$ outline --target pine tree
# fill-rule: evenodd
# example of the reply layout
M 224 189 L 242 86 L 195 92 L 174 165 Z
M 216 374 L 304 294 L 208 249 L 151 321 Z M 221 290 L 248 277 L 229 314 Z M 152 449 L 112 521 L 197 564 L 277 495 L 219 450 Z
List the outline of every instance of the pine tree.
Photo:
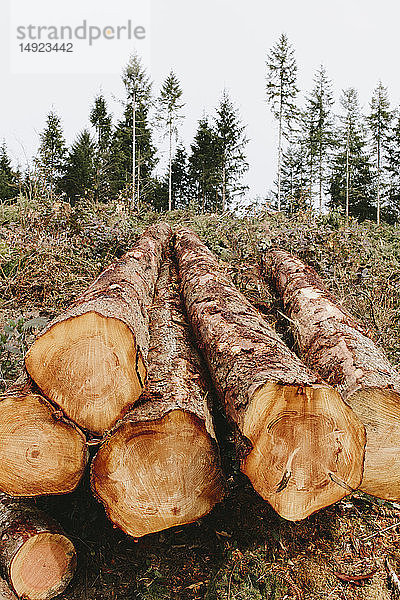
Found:
M 138 57 L 134 54 L 124 71 L 123 80 L 127 94 L 123 119 L 118 124 L 114 133 L 111 149 L 113 169 L 112 178 L 112 191 L 115 195 L 122 190 L 130 190 L 131 203 L 132 207 L 139 209 L 141 201 L 145 200 L 150 193 L 153 183 L 151 175 L 156 162 L 155 151 L 152 141 L 152 134 L 149 122 L 149 112 L 151 104 L 151 82 Z
M 295 100 L 298 90 L 296 85 L 297 75 L 297 68 L 294 51 L 288 40 L 286 34 L 282 33 L 278 41 L 271 50 L 267 60 L 267 99 L 270 104 L 274 116 L 278 122 L 278 200 L 277 207 L 279 212 L 281 209 L 281 169 L 282 147 L 282 137 L 288 137 L 292 129 L 292 124 L 296 117 L 296 111 Z
M 346 216 L 352 215 L 363 220 L 372 217 L 373 207 L 373 182 L 367 147 L 366 133 L 362 121 L 357 92 L 353 87 L 343 91 L 341 102 L 343 114 L 340 118 L 341 125 L 338 130 L 338 150 L 334 159 L 330 187 L 331 199 L 328 205 L 332 208 L 343 208 Z
M 72 145 L 66 161 L 65 173 L 60 185 L 62 189 L 66 194 L 71 204 L 74 205 L 76 201 L 84 197 L 89 198 L 93 197 L 95 189 L 96 177 L 95 157 L 96 155 L 96 146 L 88 130 L 85 128 Z
M 218 140 L 218 148 L 220 153 L 221 185 L 222 211 L 224 212 L 235 196 L 243 195 L 247 188 L 241 183 L 242 176 L 248 169 L 248 164 L 245 157 L 244 149 L 248 141 L 245 135 L 245 128 L 242 124 L 237 112 L 225 89 L 218 107 L 215 122 L 215 133 Z
M 299 143 L 292 143 L 283 153 L 282 157 L 281 198 L 281 207 L 289 214 L 306 209 L 309 204 L 309 191 L 307 185 L 307 163 L 304 151 L 302 147 Z
M 385 156 L 384 149 L 387 142 L 393 115 L 390 106 L 387 89 L 380 81 L 373 93 L 370 105 L 370 113 L 367 119 L 371 135 L 375 158 L 376 170 L 376 220 L 379 225 L 381 220 L 382 196 L 383 187 L 382 175 L 385 162 Z
M 45 188 L 48 192 L 50 199 L 54 199 L 54 195 L 59 189 L 59 184 L 63 175 L 65 164 L 65 157 L 67 152 L 60 119 L 52 110 L 47 116 L 46 127 L 40 135 L 40 141 L 41 141 L 35 163 Z
M 396 122 L 391 132 L 387 142 L 387 160 L 386 169 L 389 181 L 388 198 L 388 207 L 386 211 L 385 219 L 391 221 L 399 221 L 400 217 L 400 115 L 397 114 L 396 118 Z
M 191 146 L 191 154 L 189 158 L 189 173 L 191 184 L 192 193 L 195 199 L 196 206 L 202 213 L 209 212 L 215 212 L 220 211 L 222 206 L 221 189 L 221 170 L 219 140 L 213 127 L 211 127 L 207 117 L 203 117 L 198 124 L 198 128 Z
M 19 174 L 13 170 L 5 143 L 4 141 L 0 149 L 0 201 L 9 201 L 16 197 L 18 193 Z
M 95 200 L 106 201 L 110 195 L 110 189 L 109 178 L 111 166 L 111 159 L 110 148 L 112 136 L 112 118 L 108 111 L 105 99 L 101 94 L 95 98 L 93 107 L 90 113 L 90 121 L 96 132 L 96 142 L 95 165 L 96 174 L 95 179 L 94 196 Z
M 331 153 L 335 145 L 334 122 L 332 111 L 333 102 L 332 85 L 326 74 L 325 68 L 321 65 L 314 78 L 314 87 L 308 100 L 305 116 L 308 134 L 308 150 L 310 157 L 311 172 L 310 185 L 310 195 L 312 201 L 313 185 L 313 170 L 315 165 L 318 188 L 319 209 L 322 213 L 322 202 L 324 185 L 327 179 L 327 168 Z
M 182 90 L 179 81 L 172 70 L 164 82 L 161 89 L 160 96 L 158 100 L 158 112 L 157 119 L 159 124 L 166 130 L 165 133 L 168 138 L 169 143 L 168 166 L 168 208 L 170 212 L 173 207 L 173 196 L 172 191 L 173 187 L 172 176 L 172 167 L 173 151 L 172 147 L 173 137 L 177 138 L 178 132 L 178 123 L 184 117 L 180 112 L 184 105 L 181 99 L 182 95 Z

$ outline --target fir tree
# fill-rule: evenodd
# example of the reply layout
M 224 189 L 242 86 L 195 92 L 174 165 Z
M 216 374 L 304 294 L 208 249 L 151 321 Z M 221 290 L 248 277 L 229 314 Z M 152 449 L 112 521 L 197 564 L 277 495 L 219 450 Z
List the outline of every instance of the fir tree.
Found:
M 8 155 L 5 143 L 4 142 L 0 148 L 0 201 L 9 201 L 16 197 L 18 193 L 18 189 L 19 177 L 18 173 L 13 170 L 10 159 Z
M 393 115 L 390 109 L 387 88 L 383 86 L 381 82 L 379 82 L 373 94 L 370 105 L 370 113 L 367 119 L 371 135 L 373 148 L 375 157 L 376 173 L 376 221 L 380 225 L 381 216 L 383 183 L 382 178 L 383 169 L 385 162 L 385 155 L 384 150 L 387 142 Z
M 338 130 L 338 151 L 334 159 L 330 187 L 331 200 L 329 204 L 330 208 L 343 208 L 346 216 L 352 215 L 361 219 L 371 218 L 373 210 L 373 182 L 367 147 L 366 133 L 362 122 L 357 93 L 354 88 L 349 88 L 342 93 L 341 104 L 344 114 L 340 117 L 341 125 Z
M 156 163 L 155 150 L 152 141 L 152 134 L 149 122 L 149 111 L 151 103 L 151 83 L 145 70 L 142 66 L 139 58 L 135 55 L 131 59 L 123 73 L 123 80 L 127 94 L 123 119 L 118 124 L 114 133 L 111 149 L 113 169 L 112 178 L 112 191 L 115 195 L 122 190 L 129 190 L 133 207 L 139 208 L 141 201 L 146 199 L 152 188 L 153 182 L 150 176 Z
M 288 40 L 286 34 L 281 34 L 279 40 L 271 50 L 267 60 L 267 99 L 271 106 L 273 114 L 278 122 L 278 199 L 277 207 L 279 212 L 281 209 L 281 169 L 282 147 L 282 136 L 288 137 L 292 129 L 292 124 L 296 116 L 296 111 L 295 100 L 298 90 L 296 85 L 297 75 L 297 67 L 293 49 Z
M 173 187 L 172 174 L 172 168 L 173 148 L 172 150 L 173 137 L 177 138 L 178 132 L 178 123 L 184 117 L 180 112 L 184 105 L 181 99 L 182 95 L 182 90 L 179 82 L 173 71 L 171 71 L 164 83 L 161 89 L 160 96 L 158 100 L 159 111 L 157 117 L 159 124 L 166 130 L 165 133 L 168 138 L 169 143 L 168 166 L 168 208 L 170 212 L 173 207 L 173 196 L 172 191 Z
M 220 154 L 219 139 L 214 130 L 210 125 L 207 117 L 203 117 L 199 122 L 197 131 L 193 142 L 191 146 L 191 154 L 189 158 L 189 173 L 191 184 L 192 194 L 194 195 L 196 206 L 202 213 L 209 212 L 216 212 L 222 208 L 221 187 Z
M 327 169 L 328 163 L 332 150 L 335 146 L 334 121 L 332 112 L 333 96 L 331 89 L 332 85 L 326 74 L 325 68 L 322 65 L 314 77 L 314 87 L 308 100 L 305 118 L 308 128 L 308 150 L 310 157 L 311 171 L 312 173 L 310 181 L 310 195 L 312 201 L 313 169 L 315 163 L 316 175 L 318 186 L 319 211 L 322 212 L 322 202 L 324 185 L 327 179 Z
M 386 169 L 389 181 L 388 198 L 388 207 L 386 211 L 386 220 L 393 221 L 398 221 L 400 217 L 400 115 L 396 115 L 396 122 L 387 141 L 387 160 Z
M 282 159 L 282 169 L 281 188 L 282 196 L 281 200 L 283 209 L 290 214 L 300 210 L 306 209 L 309 204 L 309 197 L 307 183 L 307 163 L 304 151 L 301 145 L 292 143 L 283 154 Z
M 85 197 L 92 197 L 95 189 L 96 175 L 95 159 L 96 151 L 96 146 L 88 130 L 84 129 L 73 144 L 67 157 L 65 173 L 61 183 L 62 190 L 65 192 L 71 204 L 75 204 L 76 201 Z
M 40 144 L 35 163 L 45 187 L 48 191 L 50 199 L 53 199 L 54 195 L 59 189 L 59 185 L 64 172 L 66 151 L 67 152 L 60 119 L 52 110 L 47 116 L 46 127 L 40 135 Z
M 188 168 L 189 168 L 187 152 L 183 144 L 178 144 L 171 166 L 172 186 L 174 190 L 174 200 L 175 208 L 184 208 L 189 205 L 190 197 L 190 185 Z
M 238 113 L 228 95 L 224 90 L 218 109 L 215 121 L 215 132 L 218 142 L 218 148 L 220 153 L 221 187 L 222 211 L 224 212 L 235 196 L 243 194 L 246 188 L 241 182 L 242 176 L 248 169 L 248 164 L 245 157 L 244 149 L 248 141 L 245 135 L 245 128 L 242 124 Z
M 94 199 L 104 201 L 108 199 L 110 195 L 110 189 L 109 178 L 111 166 L 111 159 L 110 148 L 112 133 L 112 118 L 108 111 L 106 102 L 103 96 L 99 95 L 95 99 L 93 107 L 90 113 L 90 121 L 96 132 L 95 173 Z

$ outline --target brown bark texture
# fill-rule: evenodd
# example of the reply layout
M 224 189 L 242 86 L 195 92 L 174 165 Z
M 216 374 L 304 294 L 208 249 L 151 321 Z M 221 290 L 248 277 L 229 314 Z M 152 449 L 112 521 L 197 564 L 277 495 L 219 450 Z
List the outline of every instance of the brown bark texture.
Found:
M 221 269 L 216 258 L 193 232 L 185 227 L 176 231 L 176 252 L 184 299 L 192 326 L 207 359 L 213 378 L 224 404 L 228 416 L 250 442 L 251 451 L 242 461 L 242 469 L 248 475 L 257 491 L 272 504 L 281 515 L 294 520 L 305 517 L 321 507 L 337 500 L 349 492 L 332 481 L 334 468 L 344 459 L 342 475 L 357 486 L 361 479 L 364 446 L 365 440 L 363 427 L 333 389 L 328 386 L 299 360 L 244 296 L 237 290 L 229 278 Z M 328 435 L 330 458 L 321 456 L 321 439 Z M 347 451 L 341 453 L 340 430 L 345 432 Z
M 132 394 L 132 405 L 143 387 L 146 376 L 146 365 L 149 343 L 149 325 L 148 308 L 151 304 L 164 251 L 172 235 L 171 227 L 164 222 L 149 227 L 142 235 L 133 249 L 102 272 L 90 287 L 62 314 L 54 319 L 40 335 L 28 352 L 25 361 L 28 372 L 44 394 L 63 409 L 67 416 L 84 429 L 99 434 L 112 427 L 127 409 Z M 116 388 L 116 376 L 119 380 L 120 390 Z
M 150 309 L 150 348 L 148 356 L 148 378 L 145 389 L 136 406 L 128 412 L 115 428 L 112 435 L 104 442 L 92 465 L 92 487 L 97 497 L 102 501 L 111 520 L 128 533 L 135 537 L 176 525 L 196 520 L 211 510 L 212 506 L 222 499 L 225 484 L 222 472 L 209 405 L 210 395 L 206 372 L 201 358 L 193 344 L 180 293 L 176 267 L 171 247 L 160 271 L 153 304 Z M 128 449 L 136 447 L 136 455 L 132 457 L 131 485 L 125 483 L 125 495 L 116 489 L 121 486 L 114 462 L 115 456 L 125 452 L 124 477 L 129 467 Z M 141 486 L 135 481 L 142 450 L 144 462 L 148 462 L 146 475 L 141 476 Z M 135 514 L 132 507 L 138 500 L 140 494 L 143 514 Z M 155 440 L 162 435 L 162 442 L 158 447 Z M 117 482 L 117 488 L 112 489 L 112 482 Z M 152 451 L 156 456 L 154 466 Z
M 292 321 L 292 328 L 303 360 L 331 385 L 335 386 L 366 427 L 367 439 L 364 473 L 361 489 L 369 493 L 389 499 L 400 499 L 400 471 L 398 457 L 400 446 L 400 375 L 391 364 L 381 349 L 377 347 L 365 329 L 331 294 L 315 270 L 284 250 L 275 249 L 268 252 L 264 259 L 264 273 L 282 298 L 285 311 Z
M 57 522 L 35 507 L 32 503 L 14 498 L 0 493 L 0 569 L 4 578 L 9 584 L 18 597 L 23 597 L 29 600 L 46 600 L 59 594 L 67 587 L 73 576 L 76 566 L 76 553 L 73 545 L 63 532 Z

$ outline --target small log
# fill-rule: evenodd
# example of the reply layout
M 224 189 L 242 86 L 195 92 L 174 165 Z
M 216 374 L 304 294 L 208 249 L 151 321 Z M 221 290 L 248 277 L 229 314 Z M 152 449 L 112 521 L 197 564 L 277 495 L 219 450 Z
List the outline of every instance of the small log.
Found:
M 76 566 L 76 552 L 73 544 L 65 535 L 58 524 L 44 513 L 38 510 L 35 506 L 1 494 L 0 499 L 0 567 L 2 574 L 18 597 L 28 600 L 47 600 L 63 592 L 73 577 Z
M 55 319 L 37 339 L 28 352 L 25 361 L 27 370 L 45 396 L 60 407 L 68 417 L 81 427 L 95 434 L 102 434 L 116 423 L 140 395 L 146 378 L 146 362 L 149 340 L 147 307 L 151 304 L 164 250 L 173 233 L 169 225 L 162 223 L 148 228 L 133 249 L 105 270 L 65 313 Z
M 31 393 L 29 384 L 7 392 L 0 397 L 0 491 L 16 497 L 24 497 L 44 495 L 70 493 L 76 488 L 84 472 L 88 456 L 85 436 L 74 424 L 64 419 L 59 411 L 39 395 Z
M 147 385 L 138 405 L 126 415 L 111 437 L 104 442 L 93 461 L 92 470 L 92 490 L 105 507 L 110 519 L 128 534 L 138 537 L 174 526 L 196 521 L 210 511 L 223 496 L 224 484 L 212 421 L 207 403 L 208 391 L 205 375 L 200 357 L 192 345 L 186 319 L 182 308 L 175 265 L 169 258 L 162 266 L 151 313 L 151 342 L 148 360 L 149 374 Z
M 293 322 L 293 328 L 303 360 L 327 381 L 337 388 L 365 426 L 367 435 L 364 472 L 361 489 L 369 494 L 390 500 L 400 500 L 400 462 L 398 458 L 400 443 L 400 376 L 383 353 L 375 344 L 363 328 L 339 303 L 328 291 L 316 272 L 297 258 L 282 250 L 273 250 L 265 257 L 265 273 L 282 297 L 285 309 Z
M 365 439 L 364 428 L 336 391 L 323 382 L 303 365 L 222 271 L 216 258 L 190 229 L 180 228 L 176 235 L 176 250 L 184 297 L 190 320 L 209 364 L 211 372 L 226 409 L 227 414 L 242 436 L 250 442 L 250 452 L 241 460 L 242 470 L 249 478 L 257 492 L 270 503 L 281 516 L 291 520 L 300 520 L 321 508 L 336 502 L 358 486 L 361 480 Z

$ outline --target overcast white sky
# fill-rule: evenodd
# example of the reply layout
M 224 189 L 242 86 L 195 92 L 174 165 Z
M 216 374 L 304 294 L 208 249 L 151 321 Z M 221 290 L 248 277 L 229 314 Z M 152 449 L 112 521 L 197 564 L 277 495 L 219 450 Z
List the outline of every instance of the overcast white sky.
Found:
M 400 4 L 395 0 L 337 0 L 333 2 L 318 0 L 287 0 L 283 2 L 269 2 L 258 0 L 204 0 L 197 2 L 186 0 L 151 0 L 151 18 L 143 13 L 144 0 L 97 0 L 94 10 L 92 0 L 68 0 L 64 3 L 46 0 L 29 0 L 40 23 L 56 22 L 61 13 L 64 24 L 81 22 L 81 15 L 96 23 L 110 24 L 147 19 L 149 51 L 143 46 L 156 91 L 172 67 L 181 81 L 184 93 L 186 119 L 181 131 L 184 141 L 188 146 L 203 112 L 211 112 L 216 105 L 223 89 L 227 88 L 239 108 L 250 139 L 247 150 L 250 167 L 247 179 L 252 195 L 264 196 L 272 184 L 276 163 L 276 129 L 265 100 L 265 60 L 268 51 L 282 31 L 286 32 L 296 51 L 299 73 L 299 86 L 302 92 L 309 92 L 315 71 L 322 62 L 334 84 L 336 99 L 344 87 L 355 86 L 359 91 L 362 104 L 367 107 L 373 89 L 379 79 L 388 86 L 392 105 L 400 105 L 399 50 Z M 115 99 L 124 95 L 119 75 L 128 58 L 130 47 L 115 41 L 109 42 L 108 69 L 114 73 L 102 74 L 103 58 L 96 60 L 96 73 L 46 74 L 15 74 L 10 71 L 10 45 L 16 49 L 18 43 L 10 21 L 8 0 L 0 0 L 1 13 L 0 30 L 0 141 L 4 138 L 15 163 L 24 162 L 24 154 L 30 157 L 38 146 L 38 134 L 43 128 L 46 115 L 52 107 L 61 116 L 68 144 L 87 125 L 89 109 L 96 94 L 102 89 L 114 112 L 119 113 L 121 109 Z M 26 0 L 10 0 L 17 15 Z

